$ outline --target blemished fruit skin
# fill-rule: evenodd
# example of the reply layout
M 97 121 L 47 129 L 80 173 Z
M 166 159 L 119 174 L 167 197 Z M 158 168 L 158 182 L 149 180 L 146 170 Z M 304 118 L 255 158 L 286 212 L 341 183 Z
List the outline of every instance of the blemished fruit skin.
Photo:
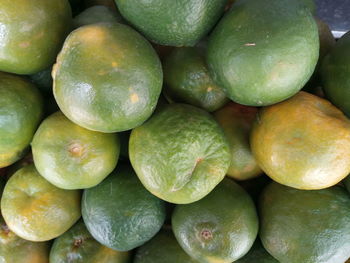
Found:
M 261 174 L 262 172 L 255 159 L 251 151 L 249 139 L 251 131 L 258 109 L 254 107 L 245 106 L 231 102 L 222 108 L 214 113 L 214 117 L 223 129 L 230 145 L 231 153 L 231 163 L 226 175 L 237 180 L 245 180 L 253 178 Z
M 71 8 L 68 0 L 33 0 L 29 1 L 25 0 L 1 0 L 0 15 L 1 33 L 0 40 L 2 44 L 0 47 L 0 71 L 2 71 L 19 74 L 33 74 L 45 69 L 53 64 L 64 40 L 71 28 L 72 19 Z
M 237 263 L 280 263 L 268 253 L 262 245 L 258 237 L 257 239 L 252 247 L 248 253 L 242 258 L 234 262 Z
M 215 82 L 223 88 L 230 99 L 240 104 L 251 106 L 266 106 L 282 101 L 296 94 L 306 83 L 314 71 L 319 56 L 319 41 L 317 25 L 310 11 L 297 2 L 286 0 L 241 0 L 234 4 L 230 11 L 223 17 L 210 36 L 207 55 L 207 61 L 210 72 Z
M 48 242 L 33 242 L 25 240 L 19 237 L 11 231 L 8 227 L 0 214 L 0 263 L 29 263 L 33 262 L 38 263 L 45 263 L 49 262 L 49 256 L 50 246 Z
M 350 172 L 350 122 L 343 113 L 326 100 L 305 92 L 300 92 L 288 100 L 268 107 L 262 108 L 259 112 L 251 133 L 251 149 L 259 165 L 265 173 L 275 181 L 288 186 L 300 189 L 309 190 L 320 189 L 332 186 L 336 184 L 346 177 Z
M 334 47 L 326 56 L 323 61 L 321 66 L 320 73 L 322 84 L 323 89 L 328 99 L 341 110 L 350 118 L 350 88 L 349 90 L 350 81 L 350 32 L 343 36 L 339 39 Z
M 116 11 L 102 5 L 97 5 L 99 6 L 94 6 L 86 9 L 78 15 L 73 19 L 73 24 L 74 28 L 77 28 L 86 25 L 93 24 L 101 22 L 112 22 L 110 23 L 118 22 L 122 22 L 122 18 L 120 14 Z
M 88 231 L 85 226 L 83 221 L 79 220 L 74 226 L 61 236 L 57 238 L 54 242 L 50 252 L 50 263 L 120 263 L 129 263 L 130 253 L 126 252 L 120 252 L 109 248 L 102 245 L 95 240 Z
M 132 131 L 129 142 L 129 157 L 132 165 L 142 183 L 151 193 L 164 200 L 172 203 L 181 204 L 194 202 L 202 198 L 210 192 L 224 177 L 230 164 L 230 151 L 228 142 L 221 128 L 210 114 L 201 109 L 185 104 L 170 104 L 157 111 L 146 123 Z
M 34 136 L 31 146 L 35 165 L 38 171 L 44 178 L 57 187 L 69 190 L 89 188 L 95 186 L 108 176 L 113 171 L 117 164 L 120 150 L 120 145 L 118 135 L 114 133 L 104 133 L 88 130 L 77 125 L 68 119 L 60 112 L 56 112 L 43 121 L 40 125 Z
M 128 251 L 142 245 L 153 237 L 161 228 L 164 222 L 166 214 L 165 202 L 150 194 L 141 184 L 131 167 L 119 165 L 114 172 L 101 183 L 95 187 L 84 191 L 82 202 L 82 215 L 87 228 L 93 237 L 100 243 L 112 249 L 120 251 Z
M 272 256 L 282 263 L 298 263 L 302 262 L 333 263 L 344 263 L 350 256 L 350 196 L 343 187 L 336 186 L 321 190 L 311 191 L 299 190 L 281 185 L 274 182 L 265 189 L 261 197 L 260 204 L 260 235 L 263 245 Z
M 165 86 L 163 91 L 166 95 L 169 98 L 173 101 L 187 103 L 204 109 L 210 112 L 214 111 L 218 109 L 228 102 L 228 100 L 224 92 L 211 78 L 205 62 L 205 50 L 194 47 L 189 47 L 185 48 L 177 48 L 165 59 L 164 68 L 164 80 Z
M 133 263 L 187 263 L 200 263 L 193 259 L 188 255 L 184 251 L 178 243 L 174 235 L 170 229 L 162 229 L 157 235 L 148 242 L 142 246 L 137 249 L 134 259 Z
M 43 113 L 43 107 L 42 98 L 36 87 L 27 80 L 18 76 L 13 75 L 6 73 L 0 73 L 0 146 L 0 168 L 8 166 L 20 159 L 25 154 L 26 150 L 30 143 L 41 118 Z
M 224 11 L 227 0 L 179 0 L 175 1 L 169 0 L 151 0 L 147 1 L 131 0 L 126 1 L 122 0 L 115 0 L 115 1 L 122 16 L 149 39 L 158 44 L 172 46 L 193 46 L 209 32 L 218 20 Z
M 202 263 L 230 263 L 237 260 L 246 254 L 252 246 L 257 236 L 258 230 L 258 219 L 255 206 L 250 196 L 237 184 L 231 179 L 225 178 L 212 192 L 202 199 L 194 203 L 185 205 L 178 205 L 172 215 L 172 225 L 174 234 L 180 245 L 191 257 Z
M 47 181 L 38 173 L 33 165 L 29 165 L 24 167 L 16 172 L 9 180 L 6 185 L 1 200 L 1 211 L 5 221 L 8 226 L 15 234 L 24 239 L 37 242 L 50 240 L 59 236 L 68 230 L 80 217 L 80 204 L 81 196 L 80 191 L 70 191 L 61 189 L 54 186 Z
M 70 120 L 87 129 L 108 133 L 127 130 L 142 124 L 154 111 L 161 91 L 162 83 L 162 70 L 160 60 L 150 44 L 138 33 L 128 26 L 117 23 L 100 23 L 81 27 L 73 31 L 66 40 L 52 72 L 54 83 L 53 89 L 55 98 L 61 110 Z

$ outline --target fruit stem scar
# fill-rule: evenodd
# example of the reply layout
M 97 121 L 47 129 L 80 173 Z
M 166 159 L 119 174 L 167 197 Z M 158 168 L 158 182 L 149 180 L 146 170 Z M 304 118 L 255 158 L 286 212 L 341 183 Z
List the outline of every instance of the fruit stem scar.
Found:
M 203 229 L 201 233 L 201 236 L 206 240 L 208 240 L 212 238 L 213 236 L 211 231 L 207 229 Z
M 73 244 L 75 248 L 76 247 L 80 247 L 82 245 L 83 241 L 83 239 L 81 238 L 77 238 L 79 239 L 75 239 Z
M 77 143 L 73 143 L 73 144 L 69 146 L 69 152 L 74 156 L 78 157 L 82 155 L 83 153 L 83 147 L 81 147 L 81 145 Z

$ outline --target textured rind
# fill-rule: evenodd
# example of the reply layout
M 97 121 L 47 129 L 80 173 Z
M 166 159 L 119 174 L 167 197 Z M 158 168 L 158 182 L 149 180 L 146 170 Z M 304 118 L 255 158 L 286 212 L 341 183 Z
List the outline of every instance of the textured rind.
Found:
M 258 110 L 257 108 L 245 106 L 230 102 L 222 108 L 214 113 L 215 118 L 223 129 L 230 145 L 231 153 L 231 163 L 227 173 L 227 175 L 237 180 L 245 180 L 253 178 L 261 174 L 262 172 L 253 155 L 250 148 L 249 136 Z
M 40 263 L 45 263 L 49 262 L 50 242 L 33 242 L 25 240 L 19 237 L 10 230 L 8 228 L 0 213 L 0 263 L 27 263 L 31 262 Z
M 299 92 L 298 94 L 286 101 L 268 107 L 262 108 L 259 112 L 251 134 L 251 139 L 250 139 L 252 151 L 259 165 L 265 173 L 275 181 L 282 184 L 292 187 L 305 190 L 320 189 L 332 186 L 336 184 L 346 177 L 350 172 L 350 122 L 343 113 L 326 100 L 305 92 Z
M 15 234 L 24 239 L 37 242 L 50 240 L 59 236 L 69 229 L 80 217 L 80 200 L 81 198 L 80 191 L 70 191 L 57 188 L 48 182 L 38 173 L 33 165 L 28 165 L 19 170 L 10 178 L 5 187 L 1 201 L 1 211 L 6 223 Z
M 187 103 L 204 109 L 210 112 L 218 109 L 228 102 L 228 100 L 223 90 L 217 85 L 214 82 L 209 75 L 204 56 L 204 50 L 197 48 L 176 48 L 170 55 L 166 57 L 164 65 L 164 82 L 165 84 L 163 92 L 173 101 Z
M 210 72 L 214 80 L 225 90 L 228 97 L 238 103 L 251 106 L 264 106 L 273 104 L 289 98 L 298 92 L 310 78 L 315 68 L 319 53 L 319 41 L 317 25 L 310 11 L 295 1 L 285 0 L 242 0 L 237 2 L 218 24 L 209 38 L 207 60 Z
M 230 179 L 226 178 L 208 195 L 199 201 L 188 205 L 178 205 L 172 215 L 172 225 L 175 236 L 182 248 L 192 257 L 202 263 L 213 263 L 217 262 L 230 263 L 244 256 L 249 250 L 253 244 L 258 232 L 258 218 L 254 203 L 249 195 L 238 185 Z M 209 238 L 206 238 L 204 232 L 208 233 Z
M 42 98 L 35 86 L 28 81 L 21 77 L 5 73 L 0 73 L 0 146 L 0 168 L 8 166 L 12 164 L 24 156 L 26 149 L 30 143 L 43 114 L 43 107 Z
M 37 169 L 40 174 L 51 183 L 60 188 L 67 189 L 80 189 L 93 187 L 99 183 L 111 173 L 117 165 L 120 149 L 120 145 L 118 135 L 113 133 L 108 134 L 88 130 L 77 125 L 69 120 L 60 112 L 56 112 L 42 122 L 35 134 L 32 143 L 32 150 L 34 162 Z M 74 146 L 78 151 L 77 155 L 71 151 Z
M 227 0 L 178 0 L 174 1 L 164 0 L 150 0 L 146 1 L 132 0 L 115 0 L 119 10 L 125 19 L 128 21 L 149 39 L 158 44 L 172 46 L 193 46 L 209 32 L 223 13 Z
M 137 249 L 134 259 L 133 263 L 187 263 L 199 263 L 188 255 L 187 255 L 178 243 L 174 235 L 171 230 L 162 229 L 157 235 L 148 242 L 142 246 Z
M 202 198 L 210 192 L 224 177 L 230 164 L 230 151 L 228 142 L 221 128 L 216 122 L 210 114 L 201 109 L 185 104 L 172 104 L 165 106 L 153 115 L 146 123 L 132 131 L 129 143 L 129 158 L 139 178 L 145 187 L 152 193 L 162 199 L 172 203 L 189 203 L 194 202 Z
M 126 251 L 131 250 L 143 244 L 154 236 L 160 229 L 164 222 L 166 214 L 164 202 L 151 194 L 140 183 L 131 167 L 123 166 L 118 166 L 115 172 L 114 172 L 101 183 L 95 187 L 84 191 L 82 202 L 82 213 L 85 224 L 89 231 L 96 240 L 102 244 L 110 248 L 121 251 Z
M 72 17 L 70 5 L 67 0 L 1 0 L 0 14 L 0 40 L 1 44 L 0 49 L 0 71 L 9 72 L 19 74 L 34 74 L 47 68 L 54 63 L 56 57 L 66 36 L 71 29 Z
M 327 98 L 335 105 L 341 109 L 349 118 L 350 116 L 350 72 L 350 32 L 339 39 L 336 44 L 331 51 L 327 54 L 322 63 L 320 71 L 320 74 L 322 82 L 322 86 Z
M 264 191 L 261 197 L 260 204 L 260 217 L 261 221 L 260 236 L 263 244 L 267 251 L 277 259 L 280 263 L 298 263 L 302 262 L 309 263 L 344 263 L 350 256 L 350 196 L 342 187 L 336 186 L 326 189 L 314 191 L 309 191 L 299 190 L 280 185 L 276 183 L 271 183 Z
M 106 247 L 97 242 L 91 235 L 86 228 L 83 221 L 81 220 L 72 227 L 72 228 L 62 235 L 55 240 L 52 246 L 50 253 L 50 263 L 122 263 L 128 263 L 130 258 L 130 253 L 126 252 L 120 252 Z
M 138 33 L 130 27 L 117 23 L 100 23 L 81 27 L 73 31 L 66 40 L 52 72 L 54 83 L 53 89 L 55 98 L 61 110 L 70 120 L 87 129 L 108 133 L 131 129 L 143 123 L 154 111 L 161 91 L 162 83 L 162 70 L 160 60 L 150 44 Z

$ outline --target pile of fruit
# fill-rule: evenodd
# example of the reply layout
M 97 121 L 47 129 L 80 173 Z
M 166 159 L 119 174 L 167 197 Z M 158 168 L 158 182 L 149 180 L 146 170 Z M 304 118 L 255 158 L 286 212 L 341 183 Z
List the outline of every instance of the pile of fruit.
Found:
M 0 0 L 0 263 L 80 262 L 87 263 L 273 263 L 345 263 L 350 257 L 350 176 L 350 115 L 350 32 L 336 42 L 327 25 L 316 17 L 316 6 L 311 0 L 14 0 Z

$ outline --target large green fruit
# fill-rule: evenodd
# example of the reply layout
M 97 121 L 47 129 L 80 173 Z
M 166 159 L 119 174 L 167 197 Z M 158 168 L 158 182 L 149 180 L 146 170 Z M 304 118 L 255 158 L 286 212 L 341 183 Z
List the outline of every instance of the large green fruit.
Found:
M 0 43 L 0 71 L 4 71 L 19 74 L 33 74 L 42 70 L 53 64 L 64 40 L 71 28 L 72 17 L 71 10 L 68 0 L 6 0 L 1 0 L 0 11 Z
M 299 190 L 280 185 L 276 183 L 271 183 L 264 191 L 261 197 L 260 204 L 260 220 L 261 224 L 260 235 L 263 244 L 269 253 L 282 263 L 299 263 L 303 262 L 322 263 L 344 263 L 350 256 L 350 195 L 341 187 L 337 186 L 327 189 L 312 191 Z
M 122 18 L 120 14 L 115 10 L 113 10 L 105 6 L 99 5 L 98 6 L 94 6 L 86 9 L 74 18 L 73 22 L 73 26 L 76 28 L 86 25 L 93 24 L 101 22 L 121 22 Z
M 3 263 L 47 263 L 49 260 L 49 254 L 50 246 L 48 242 L 33 242 L 25 240 L 19 237 L 9 229 L 1 215 L 0 216 L 0 262 Z
M 148 192 L 139 181 L 131 167 L 123 166 L 118 166 L 116 171 L 100 184 L 93 188 L 84 191 L 82 202 L 82 213 L 84 221 L 89 231 L 96 240 L 102 244 L 110 248 L 121 251 L 127 251 L 142 245 L 153 237 L 160 229 L 165 219 L 166 214 L 165 203 Z
M 127 252 L 122 252 L 116 251 L 102 245 L 95 240 L 88 231 L 85 226 L 82 220 L 77 223 L 69 230 L 55 240 L 51 249 L 50 254 L 50 263 L 120 263 L 125 263 L 129 262 L 130 254 Z
M 152 193 L 162 199 L 172 203 L 189 203 L 197 201 L 207 195 L 224 177 L 230 164 L 230 149 L 226 138 L 222 130 L 210 114 L 198 108 L 184 104 L 170 104 L 157 111 L 146 123 L 132 131 L 129 143 L 129 154 L 130 160 L 138 176 L 145 187 Z
M 0 73 L 0 155 L 0 168 L 8 166 L 20 159 L 25 153 L 26 148 L 28 147 L 41 118 L 43 113 L 42 99 L 36 87 L 23 78 L 5 73 Z
M 60 112 L 56 112 L 42 122 L 33 139 L 32 146 L 33 157 L 35 165 L 39 173 L 52 184 L 60 188 L 67 189 L 80 189 L 93 187 L 98 184 L 112 172 L 116 166 L 119 156 L 120 146 L 117 134 L 112 133 L 108 134 L 88 130 L 73 123 L 69 120 Z
M 234 262 L 237 263 L 280 263 L 268 253 L 262 245 L 258 237 L 253 246 L 247 254 L 242 258 Z
M 253 106 L 260 106 L 273 104 L 286 99 L 297 93 L 311 77 L 317 62 L 319 51 L 319 41 L 317 25 L 310 11 L 306 8 L 301 7 L 299 3 L 289 0 L 241 0 L 234 5 L 230 11 L 220 22 L 214 30 L 209 40 L 207 59 L 209 68 L 215 81 L 224 88 L 229 98 L 241 104 Z
M 44 241 L 49 240 L 61 235 L 71 227 L 80 217 L 80 191 L 70 191 L 57 188 L 48 182 L 38 173 L 33 165 L 29 165 L 19 170 L 10 178 L 5 187 L 1 201 L 1 211 L 6 222 L 9 227 L 15 234 L 24 239 L 32 241 Z
M 156 106 L 162 88 L 162 71 L 159 59 L 150 44 L 138 33 L 128 26 L 116 23 L 100 23 L 81 27 L 72 32 L 66 40 L 63 48 L 58 57 L 52 73 L 54 81 L 54 95 L 61 110 L 69 119 L 81 126 L 91 130 L 106 132 L 113 132 L 131 129 L 141 124 L 150 117 Z
M 163 45 L 178 46 L 193 46 L 209 32 L 223 13 L 227 0 L 150 0 L 146 1 L 132 0 L 115 0 L 116 3 L 123 17 L 132 24 L 149 39 L 156 43 Z
M 210 76 L 206 64 L 204 54 L 205 50 L 194 48 L 177 48 L 165 59 L 164 68 L 164 75 L 165 89 L 164 91 L 167 97 L 174 101 L 187 103 L 204 109 L 211 112 L 220 108 L 228 101 L 223 90 L 217 85 L 214 82 Z
M 258 219 L 254 203 L 250 197 L 241 187 L 231 180 L 226 178 L 208 195 L 199 201 L 188 205 L 178 205 L 175 210 L 172 216 L 172 224 L 174 233 L 179 243 L 186 252 L 192 257 L 202 263 L 230 263 L 240 258 L 247 253 L 252 246 L 257 235 L 258 229 Z
M 350 88 L 349 90 L 350 82 L 350 31 L 339 40 L 331 51 L 324 59 L 322 63 L 320 75 L 322 80 L 322 86 L 325 92 L 328 99 L 334 104 L 338 107 L 350 118 Z
M 253 178 L 261 174 L 262 172 L 253 155 L 250 148 L 249 138 L 251 129 L 257 113 L 257 108 L 245 106 L 231 102 L 214 114 L 214 116 L 223 129 L 229 141 L 231 152 L 231 163 L 227 173 L 227 175 L 237 180 L 244 180 Z
M 298 94 L 283 102 L 268 107 L 262 108 L 259 112 L 251 134 L 251 143 L 252 151 L 259 165 L 266 174 L 277 182 L 295 188 L 309 190 L 316 189 L 320 189 L 332 186 L 344 179 L 350 172 L 350 121 L 346 118 L 342 112 L 335 107 L 329 102 L 323 99 L 305 92 L 299 92 Z
M 178 243 L 173 234 L 171 230 L 163 229 L 157 235 L 144 245 L 139 248 L 136 253 L 133 263 L 199 263 L 188 255 L 187 255 Z

